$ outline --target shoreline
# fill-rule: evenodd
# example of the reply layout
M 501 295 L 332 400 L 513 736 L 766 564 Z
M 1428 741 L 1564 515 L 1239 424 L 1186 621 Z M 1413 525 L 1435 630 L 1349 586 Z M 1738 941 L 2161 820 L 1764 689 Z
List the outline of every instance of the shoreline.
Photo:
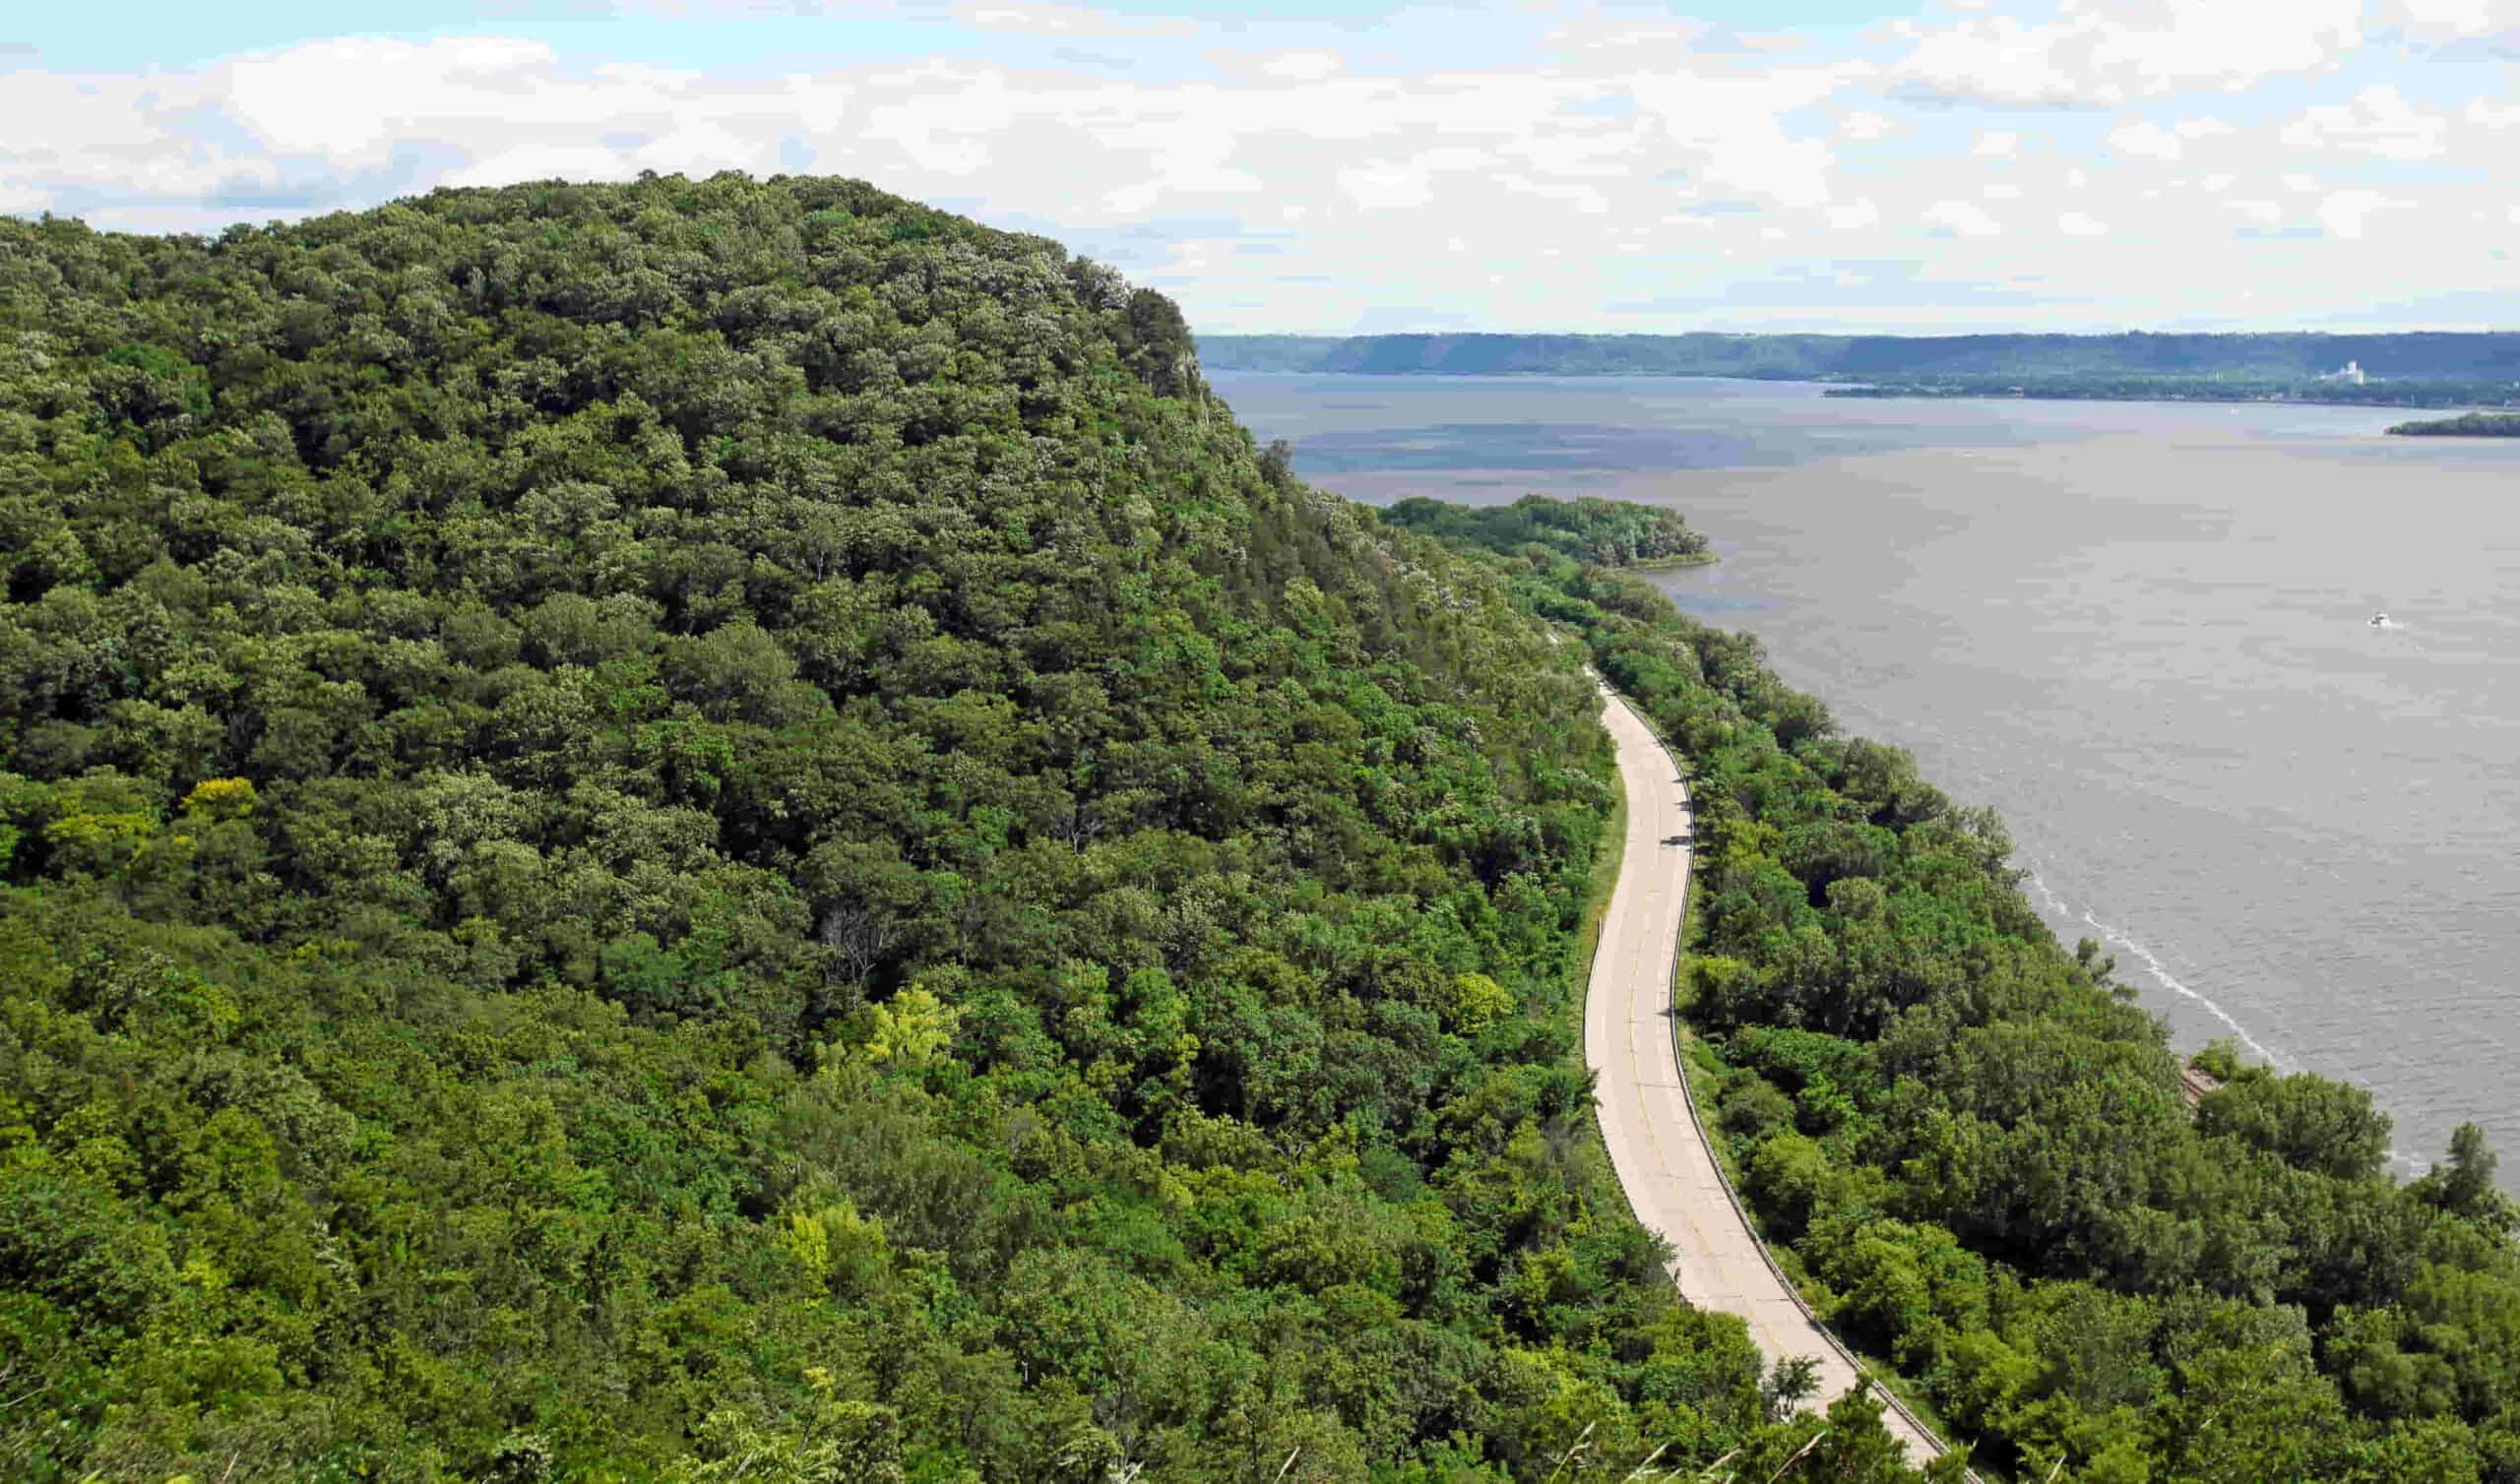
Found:
M 2457 402 L 2383 402 L 2353 399 L 2303 397 L 2068 394 L 2022 392 L 1838 389 L 1838 384 L 1820 383 L 1831 388 L 1823 398 L 1859 401 L 2104 402 L 2109 403 L 2232 405 L 2236 406 L 2313 406 L 2365 409 L 2371 411 L 2460 414 L 2509 410 L 2498 404 Z
M 2425 414 L 2505 413 L 2515 410 L 2506 403 L 2454 401 L 2398 402 L 2362 399 L 2291 396 L 2062 393 L 1998 390 L 1943 391 L 1882 388 L 1860 382 L 1795 376 L 1760 376 L 1719 373 L 1614 370 L 1523 370 L 1477 372 L 1434 370 L 1351 371 L 1205 365 L 1203 371 L 1227 375 L 1407 381 L 1621 381 L 1721 382 L 1772 386 L 1822 387 L 1822 398 L 1858 401 L 2020 402 L 2337 407 Z
M 2520 411 L 2506 408 L 2479 408 L 2463 411 L 2451 416 L 2398 423 L 2384 430 L 2389 436 L 2422 438 L 2503 439 L 2520 438 Z

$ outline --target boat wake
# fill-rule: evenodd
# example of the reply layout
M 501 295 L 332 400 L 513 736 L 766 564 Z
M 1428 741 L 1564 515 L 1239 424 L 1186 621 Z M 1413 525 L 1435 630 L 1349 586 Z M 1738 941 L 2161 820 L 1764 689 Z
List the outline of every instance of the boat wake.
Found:
M 2255 1039 L 2247 1029 L 2209 997 L 2176 977 L 2152 949 L 2120 927 L 2103 921 L 2087 908 L 2078 908 L 2058 897 L 2036 869 L 2032 869 L 2027 878 L 2054 915 L 2080 921 L 2096 930 L 2104 943 L 2130 953 L 2159 985 L 2197 1005 L 2232 1032 L 2244 1047 L 2267 1063 L 2283 1071 L 2288 1061 Z

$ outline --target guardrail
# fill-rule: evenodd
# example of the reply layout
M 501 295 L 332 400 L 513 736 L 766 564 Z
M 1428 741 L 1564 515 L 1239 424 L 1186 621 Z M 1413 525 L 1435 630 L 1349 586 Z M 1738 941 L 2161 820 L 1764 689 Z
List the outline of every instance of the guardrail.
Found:
M 1796 1283 L 1776 1261 L 1751 1212 L 1732 1182 L 1703 1121 L 1689 1074 L 1679 1016 L 1670 1017 L 1674 1058 L 1680 1073 L 1681 1092 L 1696 1136 L 1707 1148 L 1719 1181 L 1745 1229 L 1754 1237 L 1760 1257 L 1797 1308 L 1857 1376 L 1880 1395 L 1885 1404 L 1939 1453 L 1951 1452 L 1951 1446 L 1904 1402 L 1837 1334 L 1806 1301 Z M 1684 776 L 1666 739 L 1652 720 L 1595 670 L 1594 677 L 1647 731 L 1680 782 L 1684 806 L 1688 798 Z M 1985 1484 L 1972 1469 L 1966 1476 L 1974 1484 Z M 1687 900 L 1684 891 L 1681 905 L 1684 926 Z M 1676 973 L 1679 951 L 1675 949 L 1674 969 Z M 1692 814 L 1691 839 L 1695 834 Z

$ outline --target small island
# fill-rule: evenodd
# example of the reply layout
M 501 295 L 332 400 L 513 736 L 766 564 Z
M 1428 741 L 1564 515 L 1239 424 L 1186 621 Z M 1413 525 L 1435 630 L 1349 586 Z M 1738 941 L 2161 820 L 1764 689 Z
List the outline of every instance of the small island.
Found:
M 2505 438 L 2520 437 L 2520 411 L 2472 412 L 2453 417 L 2413 421 L 2393 425 L 2385 431 L 2390 435 L 2420 437 L 2469 437 Z

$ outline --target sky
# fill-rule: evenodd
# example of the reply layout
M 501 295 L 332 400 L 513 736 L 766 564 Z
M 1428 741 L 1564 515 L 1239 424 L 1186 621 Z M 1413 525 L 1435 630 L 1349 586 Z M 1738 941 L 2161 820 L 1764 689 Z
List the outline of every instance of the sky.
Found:
M 1762 0 L 1664 4 L 1215 3 L 1211 0 L 568 0 L 139 3 L 0 9 L 0 214 L 73 216 L 109 230 L 201 231 L 365 207 L 435 188 L 660 172 L 840 173 L 1004 227 L 1051 236 L 1175 297 L 1200 333 L 2149 330 L 2520 330 L 2520 0 L 2060 0 L 2051 4 Z

